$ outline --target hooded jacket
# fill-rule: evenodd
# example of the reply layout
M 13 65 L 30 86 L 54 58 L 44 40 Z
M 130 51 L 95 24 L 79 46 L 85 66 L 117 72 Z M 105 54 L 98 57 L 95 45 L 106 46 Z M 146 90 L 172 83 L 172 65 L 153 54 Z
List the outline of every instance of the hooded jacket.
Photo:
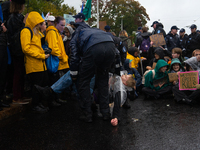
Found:
M 131 68 L 139 69 L 138 68 L 138 63 L 140 62 L 140 58 L 138 56 L 136 57 L 135 58 L 134 53 L 138 51 L 136 47 L 133 47 L 129 48 L 127 53 L 130 55 L 127 55 L 127 59 L 132 60 L 131 63 Z M 141 57 L 142 60 L 144 57 Z
M 143 32 L 145 33 L 141 33 L 140 36 L 136 37 L 135 46 L 135 47 L 139 47 L 142 43 L 143 39 L 148 39 L 149 37 L 150 35 L 151 37 L 151 33 L 149 32 Z M 150 39 L 149 38 L 149 40 L 150 40 Z
M 186 63 L 195 71 L 200 71 L 200 62 L 198 62 L 196 57 L 192 57 L 184 61 Z
M 171 73 L 175 73 L 175 72 L 172 67 L 174 65 L 172 64 L 178 63 L 180 66 L 180 70 L 178 71 L 183 72 L 184 70 L 184 69 L 179 59 L 177 58 L 173 58 L 175 59 L 172 59 L 169 72 Z
M 163 60 L 162 59 L 158 60 L 158 61 L 154 70 L 155 70 L 155 75 L 153 79 L 153 74 L 151 70 L 145 77 L 145 85 L 143 86 L 148 87 L 152 89 L 155 89 L 156 91 L 161 89 L 169 85 L 169 79 L 168 82 L 161 87 L 157 86 L 159 87 L 154 87 L 153 82 L 155 80 L 162 78 L 166 76 L 168 76 L 168 74 L 166 70 L 164 73 L 159 71 L 160 68 L 166 66 L 168 67 L 169 65 Z
M 60 35 L 58 30 L 53 26 L 49 26 L 46 31 L 46 36 L 45 41 L 47 41 L 48 45 L 48 47 L 52 49 L 52 50 L 51 54 L 58 57 L 59 59 L 59 63 L 58 70 L 61 70 L 69 68 L 68 60 L 68 56 L 66 54 L 63 41 L 61 35 Z
M 25 62 L 26 74 L 32 73 L 35 72 L 41 72 L 46 70 L 45 58 L 45 54 L 44 51 L 41 46 L 41 36 L 38 32 L 38 34 L 36 34 L 33 32 L 33 28 L 38 24 L 44 22 L 44 20 L 38 12 L 33 12 L 30 12 L 28 16 L 26 21 L 25 26 L 30 28 L 32 30 L 33 34 L 32 40 L 31 37 L 31 33 L 29 29 L 25 28 L 21 31 L 20 35 L 22 50 L 25 55 Z

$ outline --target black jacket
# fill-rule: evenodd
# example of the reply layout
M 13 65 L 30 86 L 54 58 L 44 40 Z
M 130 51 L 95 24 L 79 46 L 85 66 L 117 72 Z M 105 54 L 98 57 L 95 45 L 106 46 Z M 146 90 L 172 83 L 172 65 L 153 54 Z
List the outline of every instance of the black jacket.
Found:
M 76 76 L 78 73 L 78 69 L 79 63 L 81 59 L 81 58 L 88 49 L 93 46 L 99 43 L 106 42 L 113 42 L 114 44 L 112 37 L 105 32 L 99 29 L 87 27 L 81 29 L 79 28 L 78 28 L 75 30 L 79 29 L 79 32 L 75 31 L 76 32 L 72 39 L 70 43 L 71 51 L 70 71 L 70 72 L 72 76 Z
M 171 52 L 173 48 L 177 47 L 181 48 L 179 44 L 180 42 L 178 34 L 174 35 L 170 32 L 166 35 L 165 39 L 166 43 L 166 44 L 168 51 L 170 51 Z
M 180 35 L 179 40 L 180 38 L 179 45 L 182 50 L 185 49 L 186 49 L 188 39 L 188 35 L 186 33 L 182 38 Z
M 198 49 L 200 49 L 200 33 L 199 35 L 196 31 L 195 33 L 190 34 L 188 38 L 187 45 L 187 51 L 192 54 L 193 50 Z
M 152 33 L 152 35 L 155 34 L 163 33 L 164 38 L 166 35 L 166 33 L 163 28 L 164 28 L 163 24 L 162 23 L 158 23 L 156 26 L 155 32 L 154 30 Z
M 19 38 L 19 35 L 22 29 L 24 28 L 25 24 L 23 23 L 24 17 L 22 14 L 16 13 L 14 13 L 10 15 L 10 17 L 7 22 L 7 27 L 8 31 L 7 32 L 8 38 L 8 42 L 10 45 L 9 47 L 12 53 L 15 53 L 15 56 L 20 57 L 18 56 L 22 57 L 23 55 L 23 53 L 21 49 L 20 45 L 17 46 L 13 44 L 16 38 Z

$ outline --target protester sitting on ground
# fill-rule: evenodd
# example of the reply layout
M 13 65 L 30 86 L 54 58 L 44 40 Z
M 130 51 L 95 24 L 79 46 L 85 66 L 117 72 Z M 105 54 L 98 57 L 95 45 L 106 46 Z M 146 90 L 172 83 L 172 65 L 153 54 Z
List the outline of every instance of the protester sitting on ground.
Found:
M 145 77 L 145 81 L 144 88 L 142 90 L 145 95 L 145 98 L 154 97 L 156 99 L 160 98 L 163 94 L 166 94 L 171 92 L 171 87 L 169 82 L 167 70 L 169 65 L 168 65 L 166 61 L 162 59 L 160 59 L 159 61 L 158 59 L 155 69 L 150 71 Z
M 172 88 L 172 89 L 174 96 L 175 101 L 179 103 L 194 104 L 199 100 L 200 93 L 200 89 L 199 88 L 196 90 L 179 90 L 179 86 L 177 83 L 177 85 Z M 186 71 L 200 71 L 200 55 L 199 55 L 195 57 L 192 57 L 184 61 L 184 62 L 186 66 Z M 199 85 L 196 86 L 199 87 Z
M 185 70 L 180 61 L 178 58 L 173 58 L 171 64 L 169 71 L 169 73 L 173 73 L 184 72 Z M 178 79 L 177 81 L 173 81 L 173 85 L 179 84 L 178 83 Z M 177 75 L 178 77 L 178 74 Z
M 127 91 L 128 91 L 135 87 L 136 83 L 135 78 L 134 80 L 133 75 L 129 74 L 130 75 L 121 75 L 121 77 L 117 75 L 111 78 L 114 78 L 112 79 L 114 83 L 111 84 L 113 84 L 112 89 L 113 87 L 113 97 L 114 105 L 112 117 L 113 119 L 111 121 L 112 126 L 117 126 L 120 119 L 120 108 L 127 100 Z
M 150 70 L 155 69 L 156 64 L 158 60 L 162 59 L 166 61 L 167 63 L 168 61 L 168 59 L 164 58 L 165 54 L 164 51 L 166 50 L 161 49 L 163 48 L 157 47 L 154 52 L 154 56 L 156 57 L 151 60 L 150 61 L 149 66 L 146 67 L 147 70 Z
M 141 61 L 146 60 L 146 58 L 142 57 L 141 58 L 139 57 L 139 53 L 140 53 L 138 49 L 139 48 L 133 47 L 129 48 L 128 51 L 129 55 L 127 55 L 127 59 L 132 60 L 131 63 L 131 68 L 136 68 L 134 69 L 138 70 L 138 65 L 140 62 L 140 58 L 141 59 Z
M 133 91 L 128 92 L 128 97 L 130 100 L 134 100 L 137 96 L 138 98 L 138 92 L 140 92 L 142 87 L 142 80 L 141 76 L 138 71 L 134 68 L 131 67 L 131 60 L 127 59 L 126 58 L 124 65 L 124 69 L 128 72 L 128 76 L 129 74 L 133 75 L 133 76 L 136 81 L 136 85 L 133 90 Z
M 22 50 L 25 56 L 25 62 L 26 73 L 30 78 L 32 89 L 32 99 L 33 111 L 41 113 L 47 112 L 47 110 L 42 104 L 42 100 L 37 93 L 33 87 L 34 83 L 35 84 L 42 86 L 46 86 L 48 82 L 48 76 L 45 62 L 44 60 L 49 57 L 49 54 L 45 54 L 44 51 L 41 46 L 41 37 L 39 33 L 40 24 L 44 22 L 44 20 L 39 13 L 34 11 L 29 13 L 25 26 L 30 28 L 32 30 L 25 28 L 22 30 L 20 35 Z M 33 36 L 31 41 L 31 31 Z

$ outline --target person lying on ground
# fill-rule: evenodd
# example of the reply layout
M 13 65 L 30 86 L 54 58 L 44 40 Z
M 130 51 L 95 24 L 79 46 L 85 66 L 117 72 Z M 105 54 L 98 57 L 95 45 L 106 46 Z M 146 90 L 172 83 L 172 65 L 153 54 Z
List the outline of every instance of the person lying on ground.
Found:
M 134 80 L 133 75 L 129 74 L 129 75 L 124 74 L 120 76 L 117 75 L 113 77 L 112 77 L 114 82 L 113 83 L 113 87 L 112 85 L 113 91 L 113 97 L 114 105 L 112 117 L 111 123 L 113 126 L 117 126 L 120 119 L 120 108 L 127 100 L 127 91 L 130 90 L 135 87 L 136 83 L 135 78 Z

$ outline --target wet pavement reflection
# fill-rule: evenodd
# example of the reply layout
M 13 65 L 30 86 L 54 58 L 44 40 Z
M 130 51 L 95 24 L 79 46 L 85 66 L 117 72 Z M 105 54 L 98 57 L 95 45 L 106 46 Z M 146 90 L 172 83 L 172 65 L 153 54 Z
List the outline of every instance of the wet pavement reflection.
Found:
M 45 149 L 49 150 L 54 149 L 59 150 L 63 149 L 70 150 L 131 150 L 142 150 L 146 149 L 155 150 L 171 150 L 200 149 L 200 105 L 192 106 L 175 103 L 173 99 L 149 100 L 143 100 L 142 96 L 131 102 L 131 109 L 128 110 L 122 109 L 122 115 L 120 124 L 116 127 L 112 127 L 108 121 L 104 121 L 100 118 L 96 118 L 92 123 L 85 123 L 78 120 L 78 105 L 76 101 L 69 100 L 66 106 L 64 105 L 57 109 L 56 108 L 51 110 L 45 114 L 34 114 L 30 112 L 16 116 L 8 121 L 4 120 L 0 122 L 0 150 L 34 150 Z

